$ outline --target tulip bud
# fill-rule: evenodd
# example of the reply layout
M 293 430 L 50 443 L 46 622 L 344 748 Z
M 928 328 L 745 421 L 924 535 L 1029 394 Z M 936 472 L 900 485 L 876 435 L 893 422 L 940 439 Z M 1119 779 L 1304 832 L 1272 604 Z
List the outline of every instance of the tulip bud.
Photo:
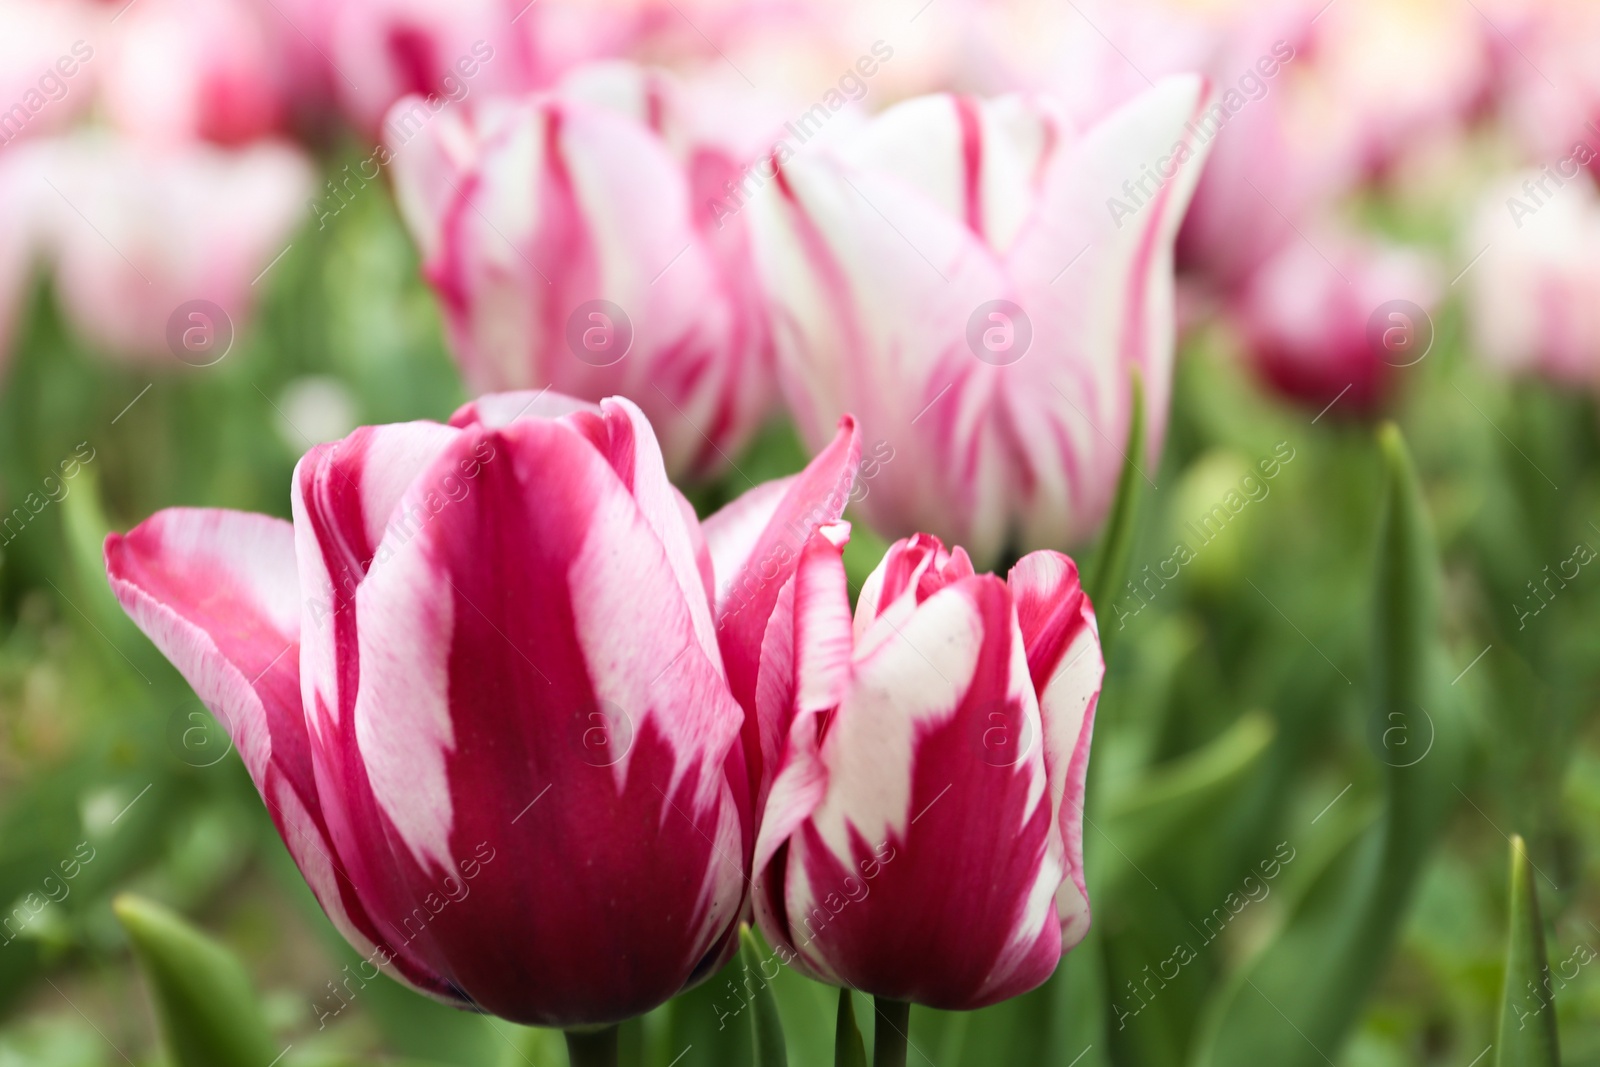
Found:
M 1103 671 L 1095 619 L 1070 558 L 1046 551 L 1026 555 L 1005 579 L 975 572 L 966 554 L 924 534 L 895 544 L 863 587 L 852 619 L 841 553 L 849 528 L 837 523 L 813 535 L 776 614 L 761 656 L 762 726 L 775 734 L 782 753 L 756 845 L 754 904 L 763 933 L 783 958 L 814 978 L 892 999 L 947 1009 L 977 1009 L 1041 984 L 1089 928 L 1089 907 L 1082 867 L 1081 810 L 1093 717 Z
M 1472 296 L 1466 303 L 1475 348 L 1489 363 L 1506 372 L 1538 373 L 1558 382 L 1591 387 L 1600 382 L 1600 306 L 1594 297 L 1600 286 L 1600 256 L 1595 253 L 1600 237 L 1600 199 L 1587 176 L 1581 173 L 1560 184 L 1546 173 L 1521 174 L 1485 194 L 1462 246 L 1472 256 L 1487 248 L 1462 279 Z
M 1266 381 L 1284 395 L 1318 409 L 1331 405 L 1335 415 L 1369 412 L 1380 404 L 1400 371 L 1425 359 L 1434 341 L 1430 311 L 1441 289 L 1434 264 L 1421 254 L 1325 228 L 1306 227 L 1308 236 L 1285 247 L 1253 275 L 1231 309 L 1251 361 Z

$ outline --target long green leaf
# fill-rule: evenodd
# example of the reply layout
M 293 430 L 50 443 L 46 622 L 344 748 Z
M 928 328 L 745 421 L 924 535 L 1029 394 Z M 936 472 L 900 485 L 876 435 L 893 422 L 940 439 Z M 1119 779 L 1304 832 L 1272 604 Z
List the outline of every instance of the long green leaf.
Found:
M 1379 434 L 1388 479 L 1385 513 L 1379 538 L 1374 619 L 1374 736 L 1402 727 L 1414 738 L 1413 747 L 1380 752 L 1385 801 L 1380 820 L 1346 847 L 1319 873 L 1276 938 L 1237 973 L 1207 1010 L 1193 1060 L 1200 1067 L 1226 1067 L 1242 1063 L 1270 1063 L 1277 1067 L 1318 1067 L 1332 1060 L 1387 962 L 1429 850 L 1457 800 L 1456 786 L 1467 757 L 1466 723 L 1452 700 L 1438 635 L 1439 563 L 1415 471 L 1398 429 L 1386 425 Z M 1289 830 L 1289 841 L 1318 831 L 1304 827 Z
M 1131 417 L 1124 452 L 1124 461 L 1112 509 L 1095 555 L 1086 586 L 1091 602 L 1101 611 L 1108 610 L 1128 566 L 1136 535 L 1145 448 L 1145 409 L 1142 377 L 1136 367 L 1132 372 L 1131 393 Z M 1102 645 L 1108 642 L 1110 629 L 1103 629 L 1101 635 Z
M 1228 800 L 1233 799 L 1271 746 L 1276 725 L 1264 712 L 1250 712 L 1241 716 L 1229 729 L 1204 747 L 1159 767 L 1117 790 L 1107 805 L 1106 834 L 1119 848 L 1099 857 L 1110 873 L 1103 873 L 1105 892 L 1115 895 L 1121 878 L 1141 877 L 1134 872 L 1155 857 L 1177 837 L 1215 823 Z
M 114 911 L 129 936 L 152 993 L 165 1040 L 176 1067 L 266 1067 L 283 1052 L 272 1040 L 250 982 L 241 964 L 230 952 L 166 908 L 139 897 L 123 895 L 114 902 Z
M 1510 913 L 1502 1007 L 1496 1045 L 1495 1067 L 1560 1067 L 1558 1035 L 1545 946 L 1545 934 L 1539 907 L 1533 866 L 1521 835 L 1513 835 L 1511 846 L 1510 881 Z
M 745 925 L 741 930 L 741 959 L 744 965 L 746 992 L 750 997 L 751 1020 L 755 1067 L 787 1067 L 787 1052 L 781 1021 L 774 996 L 762 969 L 763 953 L 750 928 Z

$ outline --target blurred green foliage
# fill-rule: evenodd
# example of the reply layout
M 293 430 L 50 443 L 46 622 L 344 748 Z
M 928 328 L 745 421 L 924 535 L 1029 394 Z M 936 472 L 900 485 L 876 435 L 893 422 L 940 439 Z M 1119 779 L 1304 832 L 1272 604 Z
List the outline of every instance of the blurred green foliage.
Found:
M 1600 666 L 1600 570 L 1559 578 L 1579 544 L 1600 546 L 1600 428 L 1591 396 L 1487 376 L 1466 351 L 1456 315 L 1442 314 L 1430 357 L 1403 372 L 1393 414 L 1413 457 L 1336 408 L 1322 417 L 1266 398 L 1237 366 L 1223 336 L 1199 335 L 1180 358 L 1166 447 L 1128 543 L 1127 584 L 1096 605 L 1113 652 L 1097 725 L 1085 838 L 1095 927 L 1046 987 L 977 1014 L 912 1011 L 912 1061 L 954 1067 L 1010 1063 L 1069 1067 L 1333 1063 L 1346 1067 L 1470 1064 L 1497 1040 L 1509 908 L 1504 860 L 1510 833 L 1526 837 L 1552 961 L 1600 941 L 1595 889 L 1600 843 L 1600 744 L 1594 710 Z M 86 443 L 94 457 L 0 550 L 0 902 L 13 902 L 0 953 L 0 1067 L 169 1063 L 111 897 L 130 889 L 185 915 L 242 961 L 285 1067 L 405 1060 L 450 1065 L 563 1064 L 561 1036 L 447 1010 L 381 979 L 347 1003 L 332 991 L 352 955 L 321 915 L 286 855 L 237 759 L 191 716 L 199 706 L 185 684 L 113 604 L 100 567 L 99 540 L 165 506 L 202 503 L 287 514 L 290 470 L 310 441 L 286 396 L 309 376 L 338 382 L 358 423 L 446 417 L 464 398 L 412 249 L 377 186 L 320 232 L 308 227 L 263 282 L 259 316 L 217 366 L 119 364 L 87 349 L 38 292 L 0 394 L 0 510 L 11 511 Z M 751 1022 L 718 1018 L 739 961 L 704 985 L 622 1030 L 624 1054 L 653 1067 L 752 1063 Z M 838 994 L 785 970 L 770 986 L 795 1067 L 832 1063 Z M 1600 1064 L 1600 968 L 1580 968 L 1554 998 L 1566 1065 Z M 756 480 L 796 469 L 804 457 L 787 427 L 776 423 L 738 463 Z M 885 546 L 859 522 L 847 561 L 858 584 Z M 1240 487 L 1249 502 L 1206 538 L 1195 525 Z M 732 481 L 690 493 L 703 512 L 740 490 Z M 848 1001 L 871 1047 L 870 1002 Z M 34 909 L 52 875 L 71 892 Z M 94 856 L 60 881 L 81 845 Z

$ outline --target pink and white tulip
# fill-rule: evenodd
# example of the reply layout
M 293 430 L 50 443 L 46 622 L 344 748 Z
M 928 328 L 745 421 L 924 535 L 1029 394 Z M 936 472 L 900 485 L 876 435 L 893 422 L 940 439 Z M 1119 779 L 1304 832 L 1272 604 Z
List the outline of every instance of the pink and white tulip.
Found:
M 629 4 L 530 4 L 525 0 L 343 0 L 330 4 L 307 0 L 291 0 L 310 8 L 308 22 L 326 37 L 323 52 L 330 84 L 349 120 L 361 130 L 375 132 L 393 104 L 412 93 L 460 102 L 470 94 L 514 94 L 547 88 L 579 62 L 612 54 L 632 43 L 638 30 Z
M 772 308 L 780 381 L 804 439 L 815 448 L 846 409 L 859 417 L 866 440 L 887 440 L 898 458 L 875 478 L 862 509 L 875 526 L 894 536 L 926 529 L 964 544 L 981 563 L 996 558 L 1007 545 L 1024 548 L 1080 542 L 1093 534 L 1110 508 L 1131 416 L 1131 373 L 1137 368 L 1145 381 L 1149 455 L 1159 455 L 1170 386 L 1174 338 L 1172 242 L 1206 154 L 1184 130 L 1205 95 L 1200 78 L 1169 78 L 1089 128 L 1077 129 L 1047 99 L 1012 96 L 988 100 L 942 95 L 900 103 L 831 148 L 777 154 L 779 173 L 752 211 L 763 284 Z
M 840 552 L 849 528 L 839 523 L 812 537 L 768 630 L 762 657 L 762 727 L 782 749 L 756 848 L 754 902 L 761 929 L 782 959 L 817 979 L 887 998 L 955 1010 L 978 1008 L 1027 991 L 1049 978 L 1063 953 L 1086 935 L 1090 919 L 1081 848 L 1083 791 L 1094 715 L 1103 669 L 1095 618 L 1071 559 L 1050 551 L 1025 556 L 1005 578 L 975 572 L 967 554 L 924 534 L 894 544 L 862 589 L 852 620 Z
M 293 476 L 293 521 L 223 510 L 169 509 L 105 544 L 107 571 L 118 600 L 225 724 L 291 853 L 329 917 L 357 950 L 425 994 L 529 1024 L 566 1027 L 609 1023 L 647 1011 L 721 965 L 743 908 L 754 822 L 740 737 L 744 715 L 730 688 L 713 616 L 714 562 L 691 509 L 667 481 L 656 439 L 639 408 L 618 398 L 597 405 L 543 393 L 480 398 L 445 425 L 423 422 L 365 428 L 305 455 Z M 790 500 L 789 517 L 820 505 L 819 522 L 837 517 L 825 502 Z M 813 470 L 765 492 L 789 500 Z M 845 426 L 838 462 L 853 463 L 853 436 Z M 741 570 L 736 556 L 723 556 L 729 576 Z
M 1470 294 L 1466 304 L 1472 347 L 1492 366 L 1505 373 L 1538 373 L 1558 382 L 1592 388 L 1600 385 L 1600 224 L 1600 196 L 1586 173 L 1560 182 L 1547 171 L 1519 174 L 1485 193 L 1468 226 L 1460 249 L 1464 258 L 1481 254 L 1461 281 Z
M 1389 245 L 1340 228 L 1307 226 L 1305 233 L 1254 272 L 1229 310 L 1250 361 L 1263 379 L 1284 396 L 1319 409 L 1338 401 L 1336 412 L 1367 413 L 1378 407 L 1386 398 L 1400 370 L 1424 360 L 1433 341 L 1431 311 L 1443 293 L 1437 265 L 1421 251 Z
M 230 146 L 240 146 L 283 131 L 289 115 L 289 89 L 283 44 L 283 32 L 294 33 L 270 7 L 245 0 L 143 0 L 116 21 L 102 81 L 104 104 L 115 125 L 132 137 L 170 143 L 199 138 Z
M 234 153 L 199 142 L 170 146 L 87 133 L 25 146 L 34 152 L 46 250 L 54 261 L 57 294 L 71 321 L 94 342 L 116 356 L 175 364 L 169 327 L 175 310 L 192 301 L 205 300 L 222 309 L 236 330 L 243 328 L 256 298 L 255 280 L 287 249 L 313 185 L 312 168 L 303 154 L 280 143 L 260 142 Z
M 98 21 L 93 5 L 72 0 L 12 0 L 0 5 L 0 149 L 27 137 L 36 137 L 63 128 L 86 110 L 93 99 L 103 51 L 96 48 Z
M 699 140 L 677 113 L 666 83 L 633 71 L 620 87 L 587 85 L 586 94 L 614 96 L 602 105 L 568 94 L 476 101 L 441 112 L 406 142 L 393 144 L 397 187 L 403 211 L 423 253 L 425 271 L 441 300 L 453 350 L 473 391 L 549 387 L 590 400 L 617 393 L 635 399 L 657 428 L 670 471 L 700 474 L 726 466 L 765 415 L 772 398 L 769 333 L 756 295 L 742 225 L 721 226 L 706 194 L 737 171 L 727 145 Z M 390 122 L 392 141 L 409 103 L 402 100 Z

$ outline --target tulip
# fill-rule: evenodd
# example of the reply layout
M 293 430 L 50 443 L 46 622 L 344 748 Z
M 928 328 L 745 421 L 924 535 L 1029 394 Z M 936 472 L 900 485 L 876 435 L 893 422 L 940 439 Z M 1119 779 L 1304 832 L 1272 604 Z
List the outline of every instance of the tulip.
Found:
M 1369 413 L 1384 401 L 1401 369 L 1420 363 L 1432 346 L 1433 328 L 1430 313 L 1443 290 L 1436 266 L 1424 254 L 1353 234 L 1308 224 L 1303 235 L 1254 272 L 1229 311 L 1242 337 L 1247 356 L 1262 378 L 1282 395 L 1320 409 L 1338 402 L 1337 412 Z
M 1488 65 L 1495 79 L 1490 94 L 1498 119 L 1498 129 L 1516 140 L 1530 161 L 1571 178 L 1574 168 L 1586 166 L 1600 176 L 1600 136 L 1593 125 L 1600 119 L 1600 11 L 1595 5 L 1554 0 L 1500 0 L 1484 7 L 1484 31 L 1493 61 Z
M 225 145 L 240 146 L 281 131 L 287 117 L 288 85 L 283 69 L 282 33 L 293 33 L 271 9 L 241 0 L 143 0 L 118 19 L 102 82 L 104 102 L 115 124 L 133 137 L 168 142 L 201 138 Z
M 1486 98 L 1493 53 L 1504 48 L 1506 39 L 1482 11 L 1447 0 L 1356 0 L 1319 10 L 1314 2 L 1304 5 L 1312 17 L 1314 74 L 1325 104 L 1319 115 L 1329 123 L 1322 139 L 1342 141 L 1368 172 L 1385 171 L 1419 145 L 1461 135 Z
M 426 123 L 416 118 L 416 100 L 401 101 L 388 122 L 401 208 L 423 253 L 425 273 L 441 299 L 452 348 L 474 392 L 547 386 L 591 400 L 617 392 L 636 400 L 659 431 L 669 471 L 702 475 L 727 466 L 766 412 L 772 394 L 768 334 L 752 284 L 742 227 L 720 228 L 702 187 L 725 179 L 731 165 L 723 147 L 688 144 L 677 158 L 661 131 L 686 129 L 673 112 L 672 94 L 655 95 L 657 126 L 607 106 L 565 94 L 471 102 L 442 110 Z
M 94 87 L 98 71 L 94 6 L 74 0 L 12 0 L 0 5 L 0 149 L 22 139 L 60 130 L 85 111 L 94 97 Z
M 729 687 L 712 615 L 713 557 L 685 500 L 668 484 L 655 435 L 637 406 L 618 398 L 596 405 L 543 393 L 480 398 L 446 425 L 424 422 L 365 428 L 305 455 L 293 475 L 293 522 L 230 510 L 168 509 L 105 545 L 107 571 L 118 600 L 227 727 L 289 850 L 327 914 L 366 961 L 436 999 L 535 1025 L 590 1029 L 643 1013 L 716 969 L 732 950 L 744 899 L 753 821 L 740 742 L 743 714 Z M 792 499 L 812 470 L 736 501 L 738 527 L 759 543 L 765 521 L 821 507 L 813 526 L 838 517 L 825 502 Z M 722 554 L 728 576 L 739 575 L 737 554 Z M 849 427 L 838 461 L 852 462 Z
M 1477 258 L 1461 278 L 1470 295 L 1465 305 L 1475 350 L 1491 365 L 1504 372 L 1539 374 L 1561 383 L 1592 388 L 1600 384 L 1600 269 L 1600 199 L 1587 175 L 1579 172 L 1562 180 L 1546 170 L 1515 175 L 1486 193 L 1475 212 L 1461 246 L 1464 259 Z
M 350 121 L 362 131 L 376 132 L 389 109 L 402 98 L 414 94 L 460 103 L 472 94 L 515 94 L 548 87 L 577 62 L 619 52 L 632 41 L 637 31 L 632 13 L 591 4 L 533 4 L 525 0 L 343 0 L 334 4 L 290 0 L 304 7 L 310 34 L 324 38 L 322 58 L 329 69 L 327 78 Z
M 1096 621 L 1071 559 L 1047 550 L 1026 555 L 1005 578 L 975 572 L 967 553 L 921 534 L 894 544 L 862 588 L 852 621 L 840 552 L 849 528 L 837 523 L 812 536 L 773 620 L 762 655 L 763 727 L 782 739 L 782 757 L 763 816 L 755 857 L 754 913 L 777 956 L 811 977 L 889 999 L 960 1011 L 988 1005 L 1038 986 L 1088 930 L 1090 916 L 1081 860 L 1082 803 L 1093 719 L 1103 671 Z
M 288 248 L 313 184 L 311 165 L 299 151 L 267 141 L 233 153 L 200 142 L 169 147 L 88 133 L 24 146 L 38 152 L 39 203 L 46 208 L 43 239 L 55 259 L 56 291 L 72 323 L 112 355 L 176 366 L 175 356 L 194 365 L 223 359 L 236 331 L 244 327 L 262 274 Z
M 890 536 L 928 530 L 964 544 L 980 563 L 996 559 L 1003 550 L 1076 542 L 1091 536 L 1109 511 L 1130 428 L 1133 370 L 1142 374 L 1149 411 L 1148 455 L 1160 454 L 1173 354 L 1172 241 L 1206 151 L 1184 141 L 1204 92 L 1199 78 L 1167 79 L 1088 129 L 1078 130 L 1045 98 L 1007 97 L 984 101 L 941 94 L 901 103 L 827 149 L 780 144 L 774 154 L 779 176 L 752 207 L 758 261 L 772 312 L 781 385 L 804 439 L 815 448 L 846 409 L 860 418 L 864 439 L 885 441 L 898 457 L 875 477 L 861 507 L 874 526 Z

